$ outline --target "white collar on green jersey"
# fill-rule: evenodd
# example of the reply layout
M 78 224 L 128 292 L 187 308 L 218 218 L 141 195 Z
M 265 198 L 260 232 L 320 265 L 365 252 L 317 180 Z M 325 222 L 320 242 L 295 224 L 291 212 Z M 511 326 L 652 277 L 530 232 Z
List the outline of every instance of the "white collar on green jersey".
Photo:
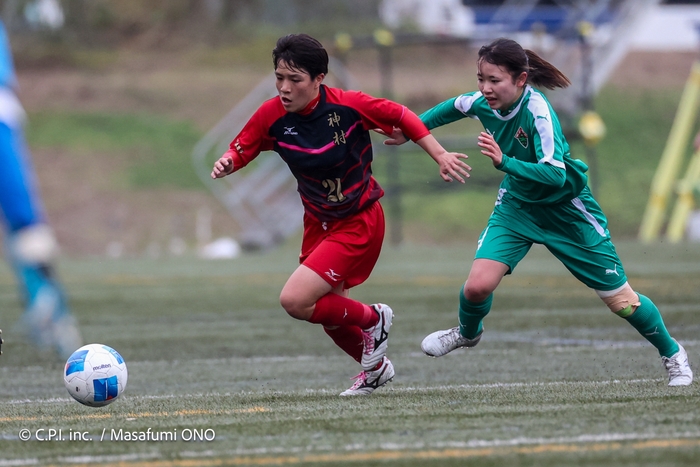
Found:
M 524 98 L 529 92 L 532 88 L 527 84 L 523 89 L 521 95 L 513 105 L 503 113 L 501 110 L 496 110 L 496 111 L 500 117 L 507 117 L 513 113 L 516 113 L 520 106 Z

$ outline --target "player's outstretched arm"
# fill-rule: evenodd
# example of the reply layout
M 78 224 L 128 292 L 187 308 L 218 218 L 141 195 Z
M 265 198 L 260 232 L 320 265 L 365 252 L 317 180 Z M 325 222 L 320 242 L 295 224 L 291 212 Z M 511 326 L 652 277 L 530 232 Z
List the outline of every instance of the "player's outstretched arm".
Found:
M 224 155 L 215 162 L 211 175 L 212 179 L 222 178 L 232 173 L 234 168 L 233 161 L 230 157 Z
M 449 152 L 444 149 L 431 133 L 415 142 L 434 159 L 439 166 L 440 174 L 444 181 L 449 182 L 456 180 L 465 184 L 465 179 L 470 177 L 469 171 L 471 171 L 471 167 L 465 163 L 462 159 L 468 159 L 467 155 L 460 153 Z

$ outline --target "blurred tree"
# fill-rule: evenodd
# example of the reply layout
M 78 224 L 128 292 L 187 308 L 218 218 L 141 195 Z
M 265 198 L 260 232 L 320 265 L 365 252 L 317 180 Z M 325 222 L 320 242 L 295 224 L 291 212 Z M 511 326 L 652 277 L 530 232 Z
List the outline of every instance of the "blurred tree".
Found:
M 254 16 L 262 10 L 262 4 L 260 0 L 210 0 L 206 3 L 215 4 L 220 4 L 219 11 L 219 15 L 213 17 L 216 19 L 218 18 L 222 24 L 229 25 L 243 18 L 247 14 Z M 195 0 L 194 3 L 200 3 Z
M 135 38 L 144 38 L 137 43 L 142 47 L 168 47 L 175 48 L 199 41 L 210 43 L 228 43 L 232 41 L 253 40 L 261 34 L 277 35 L 303 28 L 307 32 L 319 36 L 333 36 L 340 28 L 355 34 L 372 32 L 379 20 L 377 16 L 379 0 L 133 0 L 59 0 L 65 15 L 65 26 L 47 41 L 59 38 L 68 45 L 81 47 L 104 46 L 118 46 Z M 32 33 L 22 13 L 26 5 L 37 0 L 0 0 L 0 14 L 13 34 Z M 46 36 L 25 34 L 29 39 L 46 40 Z

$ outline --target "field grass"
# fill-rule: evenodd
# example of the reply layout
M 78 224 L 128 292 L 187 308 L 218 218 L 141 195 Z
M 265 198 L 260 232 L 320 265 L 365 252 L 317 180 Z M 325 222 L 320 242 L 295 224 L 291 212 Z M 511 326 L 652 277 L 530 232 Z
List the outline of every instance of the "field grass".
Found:
M 175 187 L 182 189 L 203 189 L 201 182 L 191 167 L 190 152 L 201 136 L 190 122 L 177 121 L 164 116 L 137 114 L 104 114 L 100 113 L 62 112 L 56 113 L 48 112 L 32 115 L 27 134 L 29 146 L 39 148 L 68 149 L 73 158 L 98 157 L 112 168 L 112 181 L 116 186 L 132 189 Z M 118 172 L 115 168 L 122 169 L 122 173 Z
M 520 466 L 673 466 L 696 465 L 700 450 L 700 385 L 669 389 L 656 351 L 627 324 L 610 314 L 593 293 L 575 281 L 544 249 L 536 247 L 499 289 L 480 346 L 431 360 L 420 352 L 419 343 L 428 332 L 455 325 L 458 289 L 467 273 L 474 246 L 444 247 L 407 245 L 398 249 L 386 248 L 371 279 L 351 294 L 360 301 L 389 303 L 397 313 L 388 351 L 397 371 L 395 381 L 368 398 L 339 398 L 360 366 L 335 348 L 319 327 L 288 318 L 278 304 L 278 292 L 296 263 L 297 244 L 293 241 L 278 251 L 225 261 L 205 261 L 192 258 L 154 260 L 64 260 L 59 268 L 87 341 L 110 344 L 124 356 L 130 372 L 125 395 L 104 409 L 90 409 L 71 400 L 62 384 L 62 363 L 36 351 L 13 331 L 21 311 L 11 273 L 0 265 L 0 305 L 5 341 L 0 359 L 0 466 L 45 464 L 159 466 L 255 465 Z M 684 344 L 697 371 L 700 323 L 700 245 L 641 245 L 623 242 L 617 245 L 633 286 L 657 301 L 672 334 Z M 126 441 L 124 432 L 144 433 L 150 430 L 178 441 Z M 26 443 L 18 440 L 21 429 L 28 429 L 35 437 Z M 195 431 L 213 439 L 209 441 L 186 441 Z M 60 430 L 64 441 L 39 441 Z

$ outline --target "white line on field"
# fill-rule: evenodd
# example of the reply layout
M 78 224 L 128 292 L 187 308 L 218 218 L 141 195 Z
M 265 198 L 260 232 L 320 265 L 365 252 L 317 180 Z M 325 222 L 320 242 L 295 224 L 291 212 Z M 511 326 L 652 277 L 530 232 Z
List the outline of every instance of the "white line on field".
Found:
M 525 382 L 503 383 L 467 384 L 412 387 L 399 387 L 393 386 L 384 388 L 382 392 L 411 393 L 416 393 L 436 391 L 452 391 L 458 389 L 492 389 L 496 388 L 500 389 L 517 388 L 544 387 L 564 386 L 579 387 L 593 387 L 606 386 L 620 384 L 634 384 L 657 383 L 662 379 L 634 379 L 632 380 L 587 381 L 583 382 L 566 381 L 544 382 Z M 327 389 L 308 389 L 303 392 L 310 394 L 317 393 L 322 394 L 334 394 L 338 391 Z
M 510 447 L 541 446 L 543 452 L 555 452 L 556 448 L 568 445 L 579 445 L 607 443 L 651 441 L 661 443 L 656 448 L 672 448 L 674 442 L 681 440 L 691 440 L 700 438 L 700 432 L 681 432 L 670 437 L 649 433 L 619 433 L 587 434 L 569 437 L 539 438 L 518 437 L 509 439 L 400 444 L 396 443 L 381 443 L 377 445 L 355 444 L 343 446 L 317 445 L 310 445 L 302 447 L 279 447 L 224 450 L 182 451 L 176 456 L 183 460 L 182 465 L 192 466 L 197 465 L 196 459 L 231 457 L 228 461 L 233 465 L 242 465 L 257 458 L 247 459 L 242 456 L 255 456 L 276 455 L 282 457 L 270 458 L 258 458 L 260 465 L 275 465 L 296 464 L 297 459 L 284 456 L 301 455 L 309 461 L 315 456 L 332 456 L 337 456 L 337 460 L 350 460 L 343 457 L 353 453 L 363 455 L 368 460 L 384 458 L 383 454 L 402 453 L 402 458 L 424 458 L 423 454 L 429 454 L 429 458 L 442 458 L 455 457 L 453 449 L 472 450 Z M 145 461 L 142 465 L 159 464 L 162 457 L 157 453 L 151 452 L 139 454 L 94 456 L 71 456 L 58 458 L 60 463 L 67 464 L 80 464 L 87 465 Z M 480 457 L 495 456 L 497 451 L 479 452 Z M 597 452 L 606 446 L 594 446 Z
M 385 388 L 383 392 L 408 393 L 437 391 L 450 391 L 458 389 L 486 389 L 497 388 L 501 389 L 514 388 L 543 387 L 565 386 L 576 387 L 595 387 L 622 384 L 635 384 L 658 383 L 663 378 L 655 379 L 610 380 L 604 381 L 568 381 L 534 382 L 493 383 L 477 384 L 465 384 L 413 387 L 398 387 L 394 386 Z M 233 393 L 220 393 L 216 392 L 204 393 L 174 394 L 146 395 L 128 395 L 129 400 L 156 400 L 227 397 L 253 396 L 263 394 L 259 391 L 241 391 Z M 265 391 L 264 395 L 274 395 L 278 396 L 292 394 L 338 394 L 336 389 L 302 389 L 293 391 Z M 33 400 L 25 399 L 5 401 L 0 404 L 22 404 L 53 403 L 57 404 L 74 403 L 72 398 L 52 398 L 50 399 L 37 399 Z
M 515 333 L 499 332 L 493 332 L 485 337 L 483 342 L 492 342 L 529 343 L 541 346 L 550 346 L 557 351 L 564 351 L 563 346 L 572 348 L 589 347 L 595 350 L 607 351 L 611 349 L 624 348 L 651 347 L 649 343 L 641 339 L 630 341 L 625 341 L 564 338 L 551 338 L 535 336 L 530 337 Z M 271 363 L 308 362 L 319 360 L 327 361 L 329 359 L 345 360 L 346 356 L 338 354 L 330 356 L 326 355 L 305 355 L 283 356 L 277 355 L 271 356 L 229 357 L 210 359 L 194 359 L 185 361 L 189 365 L 200 366 L 204 364 L 209 365 L 218 365 L 241 362 L 248 363 Z M 184 363 L 178 360 L 170 361 L 154 361 L 137 361 L 129 363 L 133 365 L 162 365 L 166 363 L 176 365 Z M 468 351 L 472 353 L 476 352 L 483 353 L 513 352 L 518 350 L 491 348 L 485 349 L 475 348 Z M 700 345 L 700 340 L 692 340 L 678 339 L 686 348 Z M 408 352 L 410 353 L 397 354 L 412 357 L 419 355 L 425 357 L 425 354 L 418 352 Z
M 132 462 L 148 460 L 157 460 L 161 458 L 160 452 L 149 452 L 147 453 L 134 453 L 118 455 L 89 456 L 91 455 L 72 456 L 60 458 L 61 462 L 86 464 L 93 464 L 98 458 L 100 463 L 111 463 Z
M 691 439 L 700 438 L 700 431 L 698 432 L 685 432 L 673 434 L 673 438 L 663 437 L 653 433 L 618 433 L 588 434 L 570 437 L 540 438 L 532 438 L 522 437 L 498 440 L 480 440 L 425 443 L 420 442 L 408 444 L 392 443 L 382 443 L 372 446 L 361 443 L 343 446 L 330 446 L 280 447 L 244 449 L 238 449 L 221 452 L 211 451 L 211 455 L 230 455 L 234 456 L 251 455 L 306 453 L 310 452 L 342 449 L 347 452 L 356 451 L 370 451 L 374 450 L 389 451 L 423 450 L 434 449 L 465 449 L 513 446 L 582 443 L 589 443 L 623 441 L 663 440 L 668 439 Z M 200 451 L 184 451 L 179 454 L 183 457 L 203 457 L 204 453 Z
M 39 465 L 39 460 L 35 458 L 31 458 L 29 459 L 0 459 L 0 467 L 13 467 L 31 465 Z

